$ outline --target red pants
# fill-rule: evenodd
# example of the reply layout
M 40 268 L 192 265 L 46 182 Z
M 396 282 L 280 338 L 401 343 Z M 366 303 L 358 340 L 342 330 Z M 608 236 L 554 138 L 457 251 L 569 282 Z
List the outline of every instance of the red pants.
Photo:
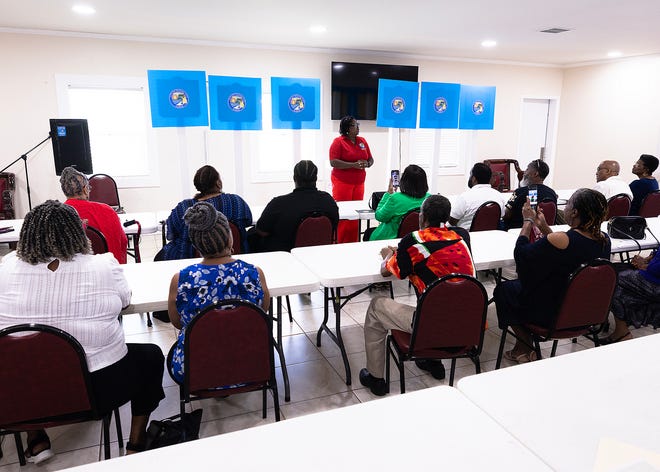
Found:
M 357 184 L 350 184 L 339 180 L 332 176 L 331 177 L 333 198 L 337 201 L 341 201 L 362 200 L 364 196 L 364 182 Z M 360 223 L 356 220 L 340 220 L 337 229 L 337 243 L 359 242 L 358 228 Z

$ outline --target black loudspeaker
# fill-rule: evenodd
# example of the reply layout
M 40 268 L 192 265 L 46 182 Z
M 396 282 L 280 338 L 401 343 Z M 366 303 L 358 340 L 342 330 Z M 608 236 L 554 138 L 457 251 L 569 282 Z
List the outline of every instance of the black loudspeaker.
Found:
M 88 128 L 88 124 L 86 119 L 50 119 L 50 134 L 52 142 L 56 173 L 59 176 L 64 168 L 70 166 L 85 174 L 93 174 L 92 162 Z

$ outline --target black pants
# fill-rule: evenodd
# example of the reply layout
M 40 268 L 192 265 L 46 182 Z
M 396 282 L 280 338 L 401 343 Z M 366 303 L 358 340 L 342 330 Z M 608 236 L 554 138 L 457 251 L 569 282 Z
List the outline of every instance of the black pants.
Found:
M 162 381 L 164 369 L 164 357 L 160 348 L 153 344 L 127 344 L 128 352 L 120 361 L 97 371 L 91 373 L 92 388 L 97 402 L 97 409 L 101 414 L 105 414 L 130 401 L 132 416 L 141 416 L 148 415 L 155 410 L 161 400 L 165 397 L 162 385 Z

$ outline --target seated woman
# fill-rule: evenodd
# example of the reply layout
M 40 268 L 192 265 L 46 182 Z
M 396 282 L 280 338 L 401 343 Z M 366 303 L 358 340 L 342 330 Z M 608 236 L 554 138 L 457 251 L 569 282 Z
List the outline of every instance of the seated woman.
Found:
M 542 212 L 533 210 L 528 199 L 523 206 L 523 225 L 514 250 L 518 279 L 504 282 L 495 288 L 494 295 L 500 329 L 510 325 L 518 338 L 513 349 L 504 353 L 506 358 L 521 363 L 536 360 L 536 354 L 532 348 L 531 336 L 519 325 L 529 323 L 547 326 L 556 314 L 561 302 L 563 292 L 567 285 L 569 275 L 582 264 L 597 258 L 609 259 L 611 244 L 607 235 L 600 230 L 601 223 L 606 218 L 607 202 L 601 193 L 590 189 L 578 189 L 571 197 L 565 207 L 565 219 L 570 228 L 567 232 L 552 232 L 546 222 Z M 534 225 L 546 236 L 530 244 L 530 234 Z
M 628 215 L 638 215 L 644 198 L 651 192 L 658 190 L 659 186 L 657 181 L 652 174 L 658 168 L 659 162 L 656 157 L 648 154 L 642 154 L 633 166 L 632 173 L 636 175 L 638 179 L 630 183 L 630 188 L 633 194 L 633 198 L 630 210 Z
M 109 251 L 113 254 L 120 264 L 125 264 L 127 260 L 127 247 L 128 239 L 115 210 L 106 204 L 89 200 L 90 186 L 88 178 L 83 174 L 72 167 L 67 167 L 62 170 L 60 180 L 61 188 L 67 199 L 64 203 L 75 208 L 81 219 L 91 226 L 103 233 L 107 243 Z
M 373 231 L 365 234 L 364 240 L 384 240 L 397 238 L 399 225 L 403 217 L 408 211 L 420 208 L 425 198 L 429 196 L 427 178 L 425 171 L 417 165 L 409 165 L 404 171 L 400 180 L 400 192 L 396 192 L 390 177 L 388 189 L 379 203 L 374 216 L 381 223 Z
M 647 257 L 635 256 L 631 262 L 634 269 L 619 272 L 617 284 L 612 301 L 611 310 L 615 318 L 615 329 L 609 337 L 600 340 L 604 345 L 633 338 L 627 326 L 632 325 L 638 328 L 645 325 L 652 325 L 654 329 L 660 326 L 660 250 L 655 253 Z
M 120 266 L 111 253 L 93 255 L 81 221 L 74 208 L 56 201 L 49 200 L 35 208 L 25 216 L 16 251 L 3 258 L 0 269 L 0 328 L 23 323 L 39 323 L 56 327 L 70 334 L 80 342 L 85 352 L 93 390 L 100 413 L 106 414 L 130 400 L 133 415 L 129 441 L 126 446 L 127 454 L 144 450 L 147 421 L 164 396 L 162 381 L 164 358 L 159 346 L 151 344 L 126 344 L 123 330 L 118 318 L 121 309 L 129 304 L 131 292 Z M 38 463 L 53 457 L 50 441 L 44 430 L 28 432 L 28 447 L 26 452 L 32 462 Z
M 172 211 L 167 221 L 167 232 L 166 237 L 168 241 L 156 257 L 156 260 L 168 260 L 183 259 L 195 257 L 194 249 L 189 238 L 188 229 L 183 219 L 185 211 L 201 200 L 211 204 L 237 226 L 241 235 L 243 253 L 248 253 L 246 228 L 252 225 L 252 215 L 248 204 L 238 195 L 222 192 L 222 183 L 218 171 L 210 165 L 206 165 L 197 170 L 193 182 L 199 193 L 192 198 L 181 201 Z
M 181 330 L 178 337 L 172 360 L 171 370 L 178 381 L 183 382 L 183 347 L 186 327 L 200 310 L 218 301 L 229 299 L 247 300 L 261 306 L 267 312 L 270 302 L 270 297 L 262 269 L 250 264 L 231 257 L 232 237 L 227 218 L 207 202 L 199 202 L 185 212 L 184 217 L 192 243 L 201 254 L 203 258 L 201 262 L 187 267 L 174 275 L 171 281 L 168 300 L 168 313 L 173 325 Z

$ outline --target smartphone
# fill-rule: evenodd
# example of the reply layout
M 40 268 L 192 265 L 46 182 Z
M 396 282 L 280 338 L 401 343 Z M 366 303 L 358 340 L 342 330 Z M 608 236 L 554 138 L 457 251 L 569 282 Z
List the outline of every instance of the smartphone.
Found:
M 393 187 L 398 188 L 400 185 L 400 171 L 398 170 L 392 170 L 391 173 L 391 178 Z
M 536 186 L 537 185 L 530 185 L 529 188 L 529 196 L 530 204 L 532 209 L 536 210 L 538 202 L 538 190 Z

